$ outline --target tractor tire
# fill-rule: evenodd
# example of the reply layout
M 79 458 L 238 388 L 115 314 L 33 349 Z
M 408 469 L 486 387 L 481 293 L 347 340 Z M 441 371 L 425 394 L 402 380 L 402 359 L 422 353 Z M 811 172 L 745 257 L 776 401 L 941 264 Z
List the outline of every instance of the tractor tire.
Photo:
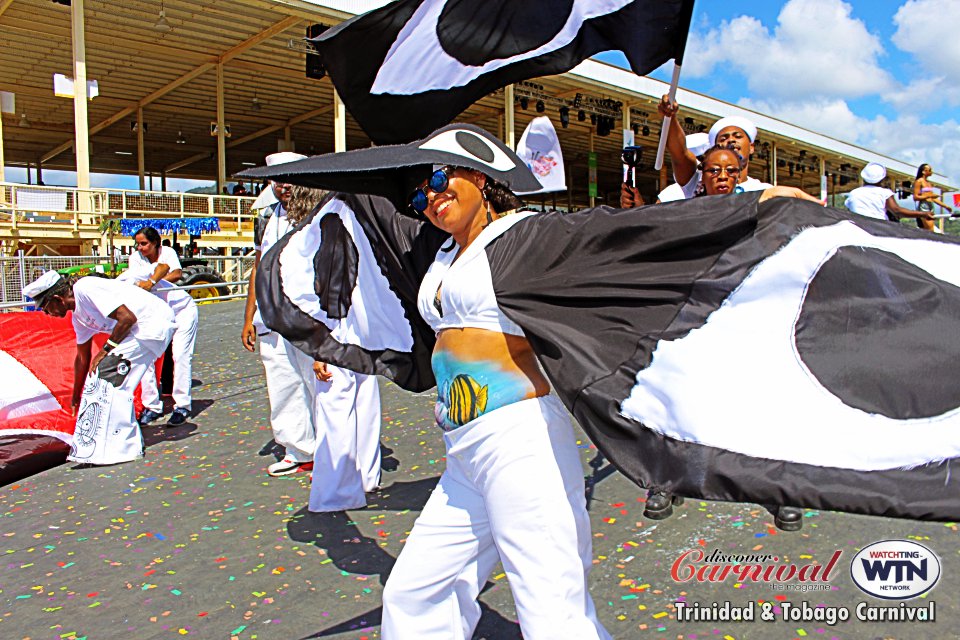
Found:
M 210 284 L 208 288 L 191 289 L 187 292 L 200 304 L 210 298 L 229 295 L 230 290 L 222 276 L 213 269 L 207 266 L 198 265 L 183 268 L 181 277 L 177 284 L 183 286 Z

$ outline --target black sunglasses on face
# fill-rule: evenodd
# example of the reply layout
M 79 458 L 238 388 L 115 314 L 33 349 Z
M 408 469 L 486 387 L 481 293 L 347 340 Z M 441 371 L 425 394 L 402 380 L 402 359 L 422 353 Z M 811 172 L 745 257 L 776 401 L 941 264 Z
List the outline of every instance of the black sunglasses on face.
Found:
M 446 166 L 434 172 L 427 182 L 426 188 L 432 191 L 436 194 L 442 193 L 447 190 L 449 183 L 449 176 L 454 171 L 453 167 Z M 429 203 L 425 190 L 422 188 L 417 188 L 411 196 L 410 203 L 413 209 L 418 213 L 423 214 Z

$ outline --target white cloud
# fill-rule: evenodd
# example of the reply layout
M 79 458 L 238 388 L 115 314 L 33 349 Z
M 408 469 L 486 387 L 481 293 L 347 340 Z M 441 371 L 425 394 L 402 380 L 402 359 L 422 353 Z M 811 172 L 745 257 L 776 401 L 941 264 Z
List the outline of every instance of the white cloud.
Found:
M 909 0 L 894 14 L 893 21 L 898 27 L 891 39 L 898 48 L 913 55 L 916 60 L 914 74 L 904 89 L 886 98 L 894 106 L 901 110 L 934 109 L 944 104 L 954 106 L 960 104 L 960 39 L 955 35 L 956 25 L 960 23 L 960 3 L 955 0 Z
M 747 98 L 738 102 L 742 106 L 764 113 L 776 114 L 778 118 L 842 140 L 853 143 L 916 166 L 930 162 L 936 173 L 950 177 L 955 185 L 960 181 L 960 123 L 952 119 L 936 124 L 923 123 L 915 114 L 901 115 L 894 119 L 878 116 L 872 120 L 854 114 L 843 99 L 817 99 L 806 101 L 755 100 Z
M 744 76 L 753 94 L 782 99 L 808 98 L 812 96 L 851 98 L 889 91 L 895 84 L 891 76 L 878 62 L 884 51 L 880 38 L 869 32 L 862 21 L 851 16 L 852 7 L 841 0 L 789 0 L 778 15 L 778 23 L 772 32 L 757 19 L 749 16 L 739 16 L 707 30 L 691 33 L 684 61 L 684 72 L 694 77 L 706 77 L 714 71 L 736 70 Z

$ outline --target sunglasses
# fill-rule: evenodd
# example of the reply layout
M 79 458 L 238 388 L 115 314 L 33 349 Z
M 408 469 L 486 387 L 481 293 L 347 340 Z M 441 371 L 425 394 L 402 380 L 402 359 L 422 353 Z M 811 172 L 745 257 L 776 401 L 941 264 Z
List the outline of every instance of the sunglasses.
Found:
M 454 171 L 454 167 L 445 166 L 433 173 L 427 182 L 426 188 L 437 194 L 442 193 L 447 190 L 449 183 L 449 176 Z M 411 196 L 410 203 L 412 207 L 417 213 L 422 214 L 429 205 L 428 199 L 424 188 L 417 188 Z
M 708 174 L 715 177 L 719 175 L 723 172 L 730 176 L 738 176 L 742 170 L 738 167 L 734 167 L 732 166 L 724 168 L 720 167 L 711 167 L 703 169 L 703 173 Z

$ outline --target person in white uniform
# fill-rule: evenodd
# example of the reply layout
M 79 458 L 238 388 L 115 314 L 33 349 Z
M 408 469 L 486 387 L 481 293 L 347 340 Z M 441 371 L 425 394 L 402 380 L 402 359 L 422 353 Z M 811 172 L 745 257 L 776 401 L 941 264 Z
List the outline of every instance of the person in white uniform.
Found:
M 128 269 L 117 278 L 135 285 L 158 296 L 171 307 L 175 316 L 176 330 L 172 340 L 174 382 L 173 391 L 174 409 L 169 419 L 169 425 L 182 425 L 189 416 L 192 408 L 192 362 L 198 327 L 198 309 L 192 297 L 173 283 L 180 279 L 182 271 L 178 256 L 171 247 L 161 246 L 161 239 L 156 229 L 148 226 L 138 230 L 134 236 L 137 251 L 131 255 Z M 155 367 L 148 367 L 141 382 L 144 410 L 140 418 L 140 424 L 145 425 L 161 417 L 163 413 L 163 407 L 159 392 Z
M 314 419 L 316 384 L 312 358 L 295 347 L 277 333 L 270 330 L 264 325 L 257 309 L 255 288 L 257 267 L 261 257 L 293 227 L 286 215 L 286 206 L 292 194 L 292 185 L 271 181 L 269 188 L 265 189 L 252 207 L 260 212 L 255 222 L 255 261 L 249 277 L 248 293 L 241 339 L 244 348 L 252 352 L 259 338 L 261 359 L 264 366 L 270 409 L 270 420 L 275 442 L 285 448 L 284 458 L 268 466 L 267 473 L 273 477 L 297 472 L 303 466 L 312 463 L 316 447 L 316 427 Z M 266 157 L 267 166 L 272 166 L 301 159 L 306 156 L 289 152 L 280 152 Z
M 749 176 L 749 165 L 757 135 L 756 125 L 748 119 L 740 116 L 732 116 L 718 119 L 711 127 L 708 133 L 708 148 L 719 144 L 732 149 L 745 160 L 746 164 L 740 176 L 735 192 L 761 191 L 774 186 Z M 694 197 L 701 184 L 701 174 L 698 168 L 698 159 L 685 144 L 686 137 L 679 122 L 679 107 L 675 101 L 670 101 L 669 96 L 664 95 L 658 105 L 658 110 L 661 115 L 671 118 L 667 141 L 667 149 L 670 155 L 674 179 L 682 188 L 686 198 Z
M 917 211 L 900 206 L 897 202 L 895 193 L 884 185 L 887 175 L 885 167 L 877 163 L 869 163 L 863 169 L 860 174 L 865 185 L 852 190 L 845 201 L 845 206 L 851 211 L 860 215 L 882 220 L 897 221 L 902 217 L 923 218 L 932 221 L 933 211 Z
M 433 173 L 414 193 L 410 206 L 453 239 L 438 252 L 420 286 L 418 308 L 437 335 L 432 361 L 438 392 L 435 415 L 447 448 L 446 467 L 407 540 L 383 591 L 383 638 L 447 639 L 472 637 L 481 613 L 477 595 L 498 561 L 503 563 L 514 598 L 522 634 L 527 638 L 594 640 L 611 638 L 598 619 L 587 585 L 592 561 L 590 525 L 585 502 L 582 468 L 569 415 L 551 390 L 523 330 L 501 313 L 494 296 L 484 247 L 529 213 L 509 215 L 520 203 L 510 190 L 479 170 L 445 166 Z
M 314 454 L 308 510 L 315 512 L 331 512 L 366 507 L 366 494 L 379 489 L 381 482 L 381 452 L 380 448 L 381 408 L 377 376 L 359 373 L 322 362 L 313 362 L 313 370 L 316 376 L 314 415 L 316 430 L 316 449 Z M 326 191 L 294 185 L 287 208 L 287 217 L 290 224 L 295 225 L 313 210 L 326 196 Z
M 70 310 L 77 343 L 71 404 L 78 420 L 69 460 L 96 464 L 112 464 L 140 458 L 143 452 L 142 436 L 134 413 L 133 392 L 146 371 L 166 349 L 175 329 L 173 311 L 163 301 L 131 284 L 92 276 L 81 278 L 74 283 L 53 271 L 49 271 L 23 289 L 24 294 L 33 298 L 44 313 L 63 318 Z M 110 334 L 104 346 L 91 358 L 93 336 L 100 333 Z

